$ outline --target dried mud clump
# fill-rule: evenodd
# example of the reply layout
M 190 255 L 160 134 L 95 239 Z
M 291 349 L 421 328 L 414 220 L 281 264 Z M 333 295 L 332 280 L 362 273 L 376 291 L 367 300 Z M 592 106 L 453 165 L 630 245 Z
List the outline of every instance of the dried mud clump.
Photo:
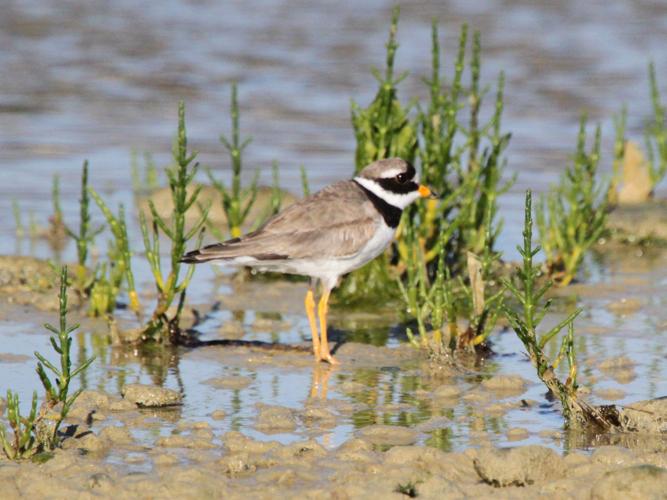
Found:
M 53 311 L 58 309 L 58 300 L 54 292 L 57 281 L 57 271 L 46 261 L 31 257 L 19 256 L 0 256 L 0 297 L 11 303 L 23 305 L 31 305 L 42 311 Z M 72 296 L 73 301 L 78 298 Z
M 8 291 L 12 290 L 19 291 L 35 291 L 42 292 L 55 289 L 57 274 L 53 267 L 46 261 L 31 257 L 19 256 L 0 256 L 0 289 Z
M 526 388 L 526 380 L 519 375 L 496 375 L 482 382 L 482 387 L 499 395 L 519 395 L 525 392 Z
M 475 469 L 482 480 L 487 483 L 497 487 L 516 486 L 527 486 L 539 482 L 559 479 L 565 476 L 566 468 L 561 457 L 552 450 L 541 446 L 532 445 L 518 448 L 498 450 L 481 450 L 474 462 Z
M 627 431 L 644 433 L 659 434 L 667 434 L 667 397 L 663 397 L 656 399 L 637 402 L 623 407 L 619 409 L 619 418 L 622 428 Z
M 414 430 L 409 428 L 403 427 L 384 425 L 374 425 L 363 428 L 360 432 L 360 436 L 364 439 L 374 444 L 381 445 L 409 445 L 415 443 L 418 439 L 418 433 Z
M 596 482 L 591 491 L 591 500 L 629 500 L 662 499 L 667 498 L 667 470 L 653 465 L 638 465 L 608 472 Z
M 122 394 L 124 398 L 140 407 L 161 407 L 179 405 L 182 400 L 181 394 L 175 391 L 161 387 L 141 384 L 126 384 L 122 390 Z
M 272 434 L 284 432 L 291 432 L 295 430 L 297 426 L 293 410 L 285 407 L 267 405 L 260 403 L 257 406 L 258 412 L 255 425 L 257 430 L 266 434 Z
M 644 203 L 633 205 L 629 205 L 618 207 L 610 213 L 608 224 L 609 228 L 616 239 L 633 242 L 645 240 L 655 240 L 659 242 L 667 241 L 667 202 L 664 200 L 653 200 Z

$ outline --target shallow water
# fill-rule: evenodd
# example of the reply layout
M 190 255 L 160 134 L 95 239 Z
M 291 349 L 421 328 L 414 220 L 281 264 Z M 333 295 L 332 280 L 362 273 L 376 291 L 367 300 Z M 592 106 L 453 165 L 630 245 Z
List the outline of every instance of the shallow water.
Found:
M 299 193 L 299 164 L 306 165 L 313 189 L 350 174 L 354 144 L 349 122 L 349 97 L 365 104 L 373 96 L 374 82 L 367 69 L 381 63 L 391 2 L 345 2 L 330 6 L 308 2 L 162 2 L 160 10 L 147 11 L 130 2 L 69 2 L 51 7 L 43 2 L 9 2 L 0 19 L 0 66 L 0 214 L 0 252 L 53 257 L 46 242 L 15 241 L 11 205 L 13 198 L 43 226 L 50 213 L 50 178 L 55 172 L 62 176 L 63 208 L 68 222 L 77 221 L 80 164 L 85 157 L 91 161 L 91 182 L 113 203 L 133 204 L 129 172 L 130 150 L 152 151 L 160 164 L 166 163 L 175 126 L 176 100 L 186 99 L 191 143 L 203 162 L 225 175 L 229 167 L 217 137 L 228 130 L 229 83 L 239 81 L 243 132 L 254 139 L 245 158 L 250 172 L 259 167 L 268 183 L 271 160 L 280 160 L 282 186 Z M 646 63 L 653 58 L 660 78 L 667 69 L 667 55 L 658 34 L 667 31 L 667 7 L 661 2 L 477 2 L 449 2 L 445 7 L 418 1 L 402 8 L 397 66 L 412 72 L 400 90 L 403 97 L 425 93 L 419 78 L 429 72 L 429 19 L 440 18 L 448 69 L 462 20 L 483 32 L 483 80 L 491 84 L 500 68 L 507 72 L 505 129 L 514 133 L 508 153 L 508 173 L 518 172 L 518 182 L 501 202 L 506 225 L 499 246 L 511 260 L 519 233 L 524 188 L 542 191 L 556 179 L 574 145 L 579 112 L 603 123 L 607 145 L 611 141 L 611 117 L 625 101 L 629 106 L 629 135 L 639 139 L 650 105 L 647 96 Z M 337 417 L 332 428 L 298 425 L 295 431 L 268 435 L 253 428 L 259 402 L 302 410 L 309 402 L 314 368 L 310 363 L 226 364 L 205 349 L 148 355 L 115 350 L 105 344 L 102 327 L 97 334 L 86 329 L 75 339 L 82 358 L 94 352 L 99 358 L 79 384 L 113 393 L 129 382 L 159 383 L 184 392 L 183 408 L 156 414 L 154 428 L 133 430 L 145 445 L 173 431 L 179 419 L 209 422 L 217 434 L 235 428 L 255 438 L 288 442 L 313 436 L 329 448 L 340 444 L 364 426 L 381 422 L 420 428 L 418 442 L 454 451 L 488 440 L 501 446 L 511 443 L 506 431 L 519 426 L 529 432 L 521 444 L 538 442 L 563 450 L 560 413 L 546 398 L 516 338 L 507 332 L 494 336 L 495 357 L 482 366 L 456 376 L 454 382 L 464 395 L 482 393 L 479 381 L 497 374 L 519 374 L 529 382 L 525 392 L 511 396 L 487 395 L 480 400 L 457 398 L 451 407 L 435 408 L 421 397 L 437 386 L 412 364 L 339 368 L 330 374 L 327 398 Z M 561 307 L 583 306 L 587 313 L 577 322 L 582 385 L 592 388 L 591 402 L 605 404 L 604 390 L 615 389 L 618 404 L 664 395 L 667 317 L 664 290 L 667 283 L 665 255 L 621 255 L 602 249 L 603 256 L 588 263 L 587 285 L 569 288 Z M 301 306 L 302 285 L 285 284 L 287 298 L 273 309 L 261 300 L 261 285 L 247 295 L 258 310 L 236 311 L 243 339 L 301 343 L 310 337 Z M 395 317 L 351 317 L 335 310 L 331 324 L 338 338 L 396 347 L 406 339 Z M 206 309 L 217 299 L 224 305 L 200 327 L 206 339 L 221 338 L 220 326 L 234 318 L 224 296 L 239 294 L 227 280 L 217 280 L 211 268 L 198 269 L 189 298 Z M 28 356 L 48 345 L 36 319 L 27 313 L 2 319 L 0 334 L 4 352 Z M 26 397 L 37 385 L 33 360 L 0 361 L 0 394 L 10 386 Z M 601 361 L 625 355 L 635 364 L 631 374 L 599 370 Z M 228 376 L 249 378 L 248 386 L 238 390 L 211 387 L 205 380 Z M 527 399 L 528 406 L 489 414 L 487 406 L 498 401 L 513 403 Z M 607 307 L 624 299 L 639 299 L 639 308 L 624 315 Z M 419 425 L 439 415 L 445 423 L 429 432 Z M 138 282 L 150 290 L 148 270 L 138 265 Z M 72 261 L 75 248 L 67 246 L 61 258 Z M 359 381 L 366 389 L 349 392 L 350 381 Z M 219 408 L 228 415 L 220 421 L 209 417 Z M 555 431 L 556 440 L 539 432 Z
M 417 442 L 452 452 L 485 443 L 504 445 L 538 443 L 560 450 L 571 448 L 562 430 L 562 421 L 557 404 L 546 399 L 544 387 L 539 382 L 517 338 L 507 330 L 492 337 L 496 355 L 480 365 L 468 367 L 443 380 L 429 377 L 418 360 L 386 357 L 359 363 L 348 357 L 359 357 L 346 341 L 356 336 L 337 325 L 346 323 L 340 311 L 333 311 L 333 340 L 341 346 L 343 367 L 313 366 L 307 353 L 286 354 L 208 347 L 194 349 L 130 351 L 108 346 L 103 334 L 85 326 L 77 337 L 74 351 L 80 360 L 94 353 L 99 358 L 76 384 L 118 395 L 123 384 L 134 383 L 160 384 L 184 393 L 183 407 L 155 412 L 144 410 L 151 423 L 130 428 L 138 442 L 151 447 L 160 436 L 168 436 L 186 422 L 208 422 L 217 437 L 230 430 L 238 430 L 253 438 L 288 443 L 314 438 L 328 448 L 335 448 L 367 426 L 377 424 L 408 426 L 417 430 Z M 575 302 L 586 310 L 577 324 L 577 347 L 580 385 L 591 391 L 587 399 L 595 404 L 623 404 L 664 395 L 664 383 L 667 373 L 665 331 L 667 320 L 664 295 L 660 293 L 667 280 L 666 253 L 657 253 L 646 270 L 641 267 L 650 257 L 607 255 L 607 263 L 592 285 L 574 285 L 558 309 L 565 310 Z M 229 337 L 228 322 L 240 323 L 242 340 L 276 341 L 293 344 L 308 342 L 308 326 L 301 312 L 289 312 L 299 305 L 284 291 L 285 300 L 276 303 L 276 314 L 249 312 L 242 316 L 226 311 L 213 312 L 199 327 L 204 341 Z M 34 349 L 46 350 L 46 336 L 40 332 L 35 316 L 28 311 L 4 317 L 1 329 L 6 352 L 22 357 L 0 365 L 7 375 L 2 382 L 26 395 L 35 387 L 34 362 L 30 357 Z M 291 408 L 297 416 L 294 430 L 257 428 L 258 403 Z M 488 390 L 481 383 L 492 376 L 520 374 L 527 387 L 507 392 Z M 370 329 L 370 337 L 378 344 L 377 330 L 388 346 L 398 349 L 405 341 L 402 328 L 388 324 Z M 312 406 L 329 410 L 334 418 L 326 424 L 303 417 Z M 460 394 L 450 399 L 433 401 L 433 391 L 443 384 L 457 388 Z M 605 364 L 623 355 L 631 365 L 606 369 Z M 300 297 L 304 284 L 281 284 L 294 297 Z M 326 397 L 312 387 L 315 376 L 326 385 Z M 639 306 L 623 310 L 625 299 L 639 299 Z M 110 414 L 97 428 L 115 424 L 115 417 Z M 125 452 L 116 458 L 112 450 L 108 460 L 125 462 Z M 225 411 L 222 420 L 210 416 L 216 409 Z M 525 429 L 518 437 L 507 432 L 515 428 Z M 558 320 L 559 313 L 546 318 L 547 325 Z M 251 287 L 260 303 L 262 294 Z

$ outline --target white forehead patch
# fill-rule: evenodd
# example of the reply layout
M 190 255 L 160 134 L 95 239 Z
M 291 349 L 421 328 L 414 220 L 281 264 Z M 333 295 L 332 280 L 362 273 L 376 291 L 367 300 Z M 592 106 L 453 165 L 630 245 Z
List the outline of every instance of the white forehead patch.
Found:
M 393 168 L 382 173 L 381 177 L 380 178 L 384 179 L 388 179 L 393 178 L 402 173 L 406 173 L 404 169 L 397 168 Z M 415 173 L 414 177 L 411 179 L 415 182 L 419 183 L 419 174 Z
M 385 179 L 392 178 L 400 174 L 405 172 L 405 170 L 400 168 L 393 168 L 385 171 L 384 171 L 380 177 Z

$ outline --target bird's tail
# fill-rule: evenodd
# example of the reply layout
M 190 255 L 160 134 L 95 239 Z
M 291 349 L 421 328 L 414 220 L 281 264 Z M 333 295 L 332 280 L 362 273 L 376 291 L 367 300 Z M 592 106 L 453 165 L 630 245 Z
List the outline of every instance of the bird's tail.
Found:
M 218 243 L 206 246 L 200 249 L 187 252 L 180 260 L 180 262 L 189 264 L 202 263 L 217 260 L 230 260 L 238 257 L 238 252 L 236 251 L 235 244 L 241 241 L 237 238 L 223 243 Z

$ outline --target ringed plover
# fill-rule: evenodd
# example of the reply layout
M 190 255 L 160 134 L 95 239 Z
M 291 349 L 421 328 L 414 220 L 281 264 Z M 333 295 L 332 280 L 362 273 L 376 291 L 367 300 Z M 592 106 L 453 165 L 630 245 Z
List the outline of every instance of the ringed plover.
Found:
M 393 158 L 376 161 L 367 166 L 353 179 L 337 182 L 290 206 L 270 219 L 259 229 L 239 238 L 235 238 L 186 253 L 181 261 L 185 263 L 220 261 L 239 266 L 249 266 L 259 270 L 310 276 L 310 285 L 305 297 L 305 307 L 312 334 L 313 351 L 316 360 L 337 364 L 330 352 L 327 337 L 327 317 L 329 296 L 341 276 L 364 265 L 382 253 L 393 240 L 403 210 L 420 197 L 434 196 L 429 188 L 419 184 L 417 172 L 411 164 L 399 158 Z M 321 334 L 318 334 L 315 312 L 315 291 L 318 280 L 322 290 L 317 309 Z

